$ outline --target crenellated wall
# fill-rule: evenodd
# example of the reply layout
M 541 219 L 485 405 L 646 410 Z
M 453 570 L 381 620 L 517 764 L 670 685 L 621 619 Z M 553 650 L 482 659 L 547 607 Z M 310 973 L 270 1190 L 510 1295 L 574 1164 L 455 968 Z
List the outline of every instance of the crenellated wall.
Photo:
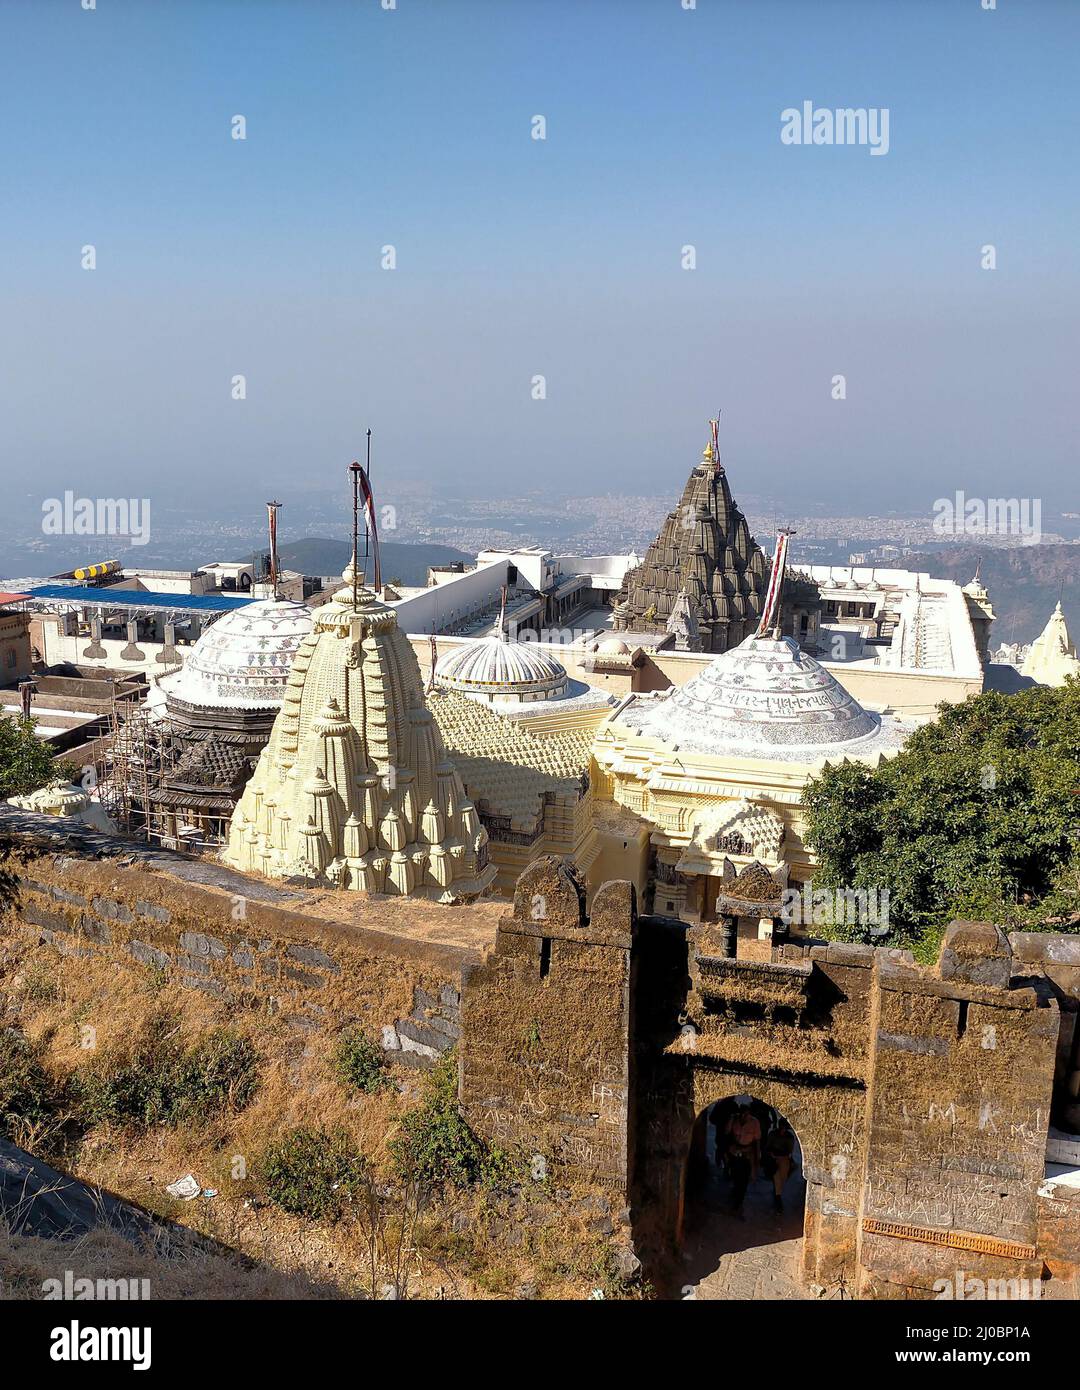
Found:
M 463 992 L 462 1095 L 476 1124 L 488 1133 L 533 1149 L 559 1173 L 589 1175 L 620 1187 L 630 1206 L 636 1249 L 660 1287 L 665 1286 L 680 1242 L 691 1154 L 712 1103 L 747 1094 L 782 1112 L 798 1135 L 807 1187 L 802 1270 L 806 1281 L 872 1298 L 928 1298 L 960 1272 L 981 1279 L 1075 1279 L 1080 1258 L 1080 1188 L 1046 1183 L 1056 1067 L 1061 1078 L 1059 1002 L 1049 978 L 1027 979 L 999 928 L 960 921 L 949 928 L 936 969 L 917 967 L 907 953 L 848 944 L 786 944 L 768 961 L 723 959 L 703 927 L 689 932 L 669 920 L 635 917 L 629 884 L 607 884 L 596 893 L 589 917 L 574 879 L 553 861 L 538 861 L 519 881 L 513 914 L 500 923 L 495 954 L 466 976 Z

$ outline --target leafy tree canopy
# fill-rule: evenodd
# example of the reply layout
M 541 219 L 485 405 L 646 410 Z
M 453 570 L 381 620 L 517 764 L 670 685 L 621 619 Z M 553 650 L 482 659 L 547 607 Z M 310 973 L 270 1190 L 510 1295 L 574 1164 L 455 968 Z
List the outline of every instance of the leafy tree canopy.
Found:
M 814 887 L 889 890 L 890 941 L 915 945 L 925 957 L 935 948 L 944 927 L 955 917 L 989 920 L 1018 929 L 1080 930 L 1080 858 L 1075 847 L 1080 795 L 1080 681 L 1070 680 L 1064 688 L 1035 687 L 1011 696 L 988 691 L 959 705 L 941 705 L 937 720 L 916 730 L 901 753 L 874 769 L 848 762 L 828 767 L 804 789 L 808 842 L 818 860 Z M 851 939 L 870 939 L 857 927 L 842 932 Z
M 68 778 L 72 770 L 68 765 L 54 762 L 48 743 L 34 735 L 35 720 L 0 715 L 0 799 L 27 794 L 60 778 Z

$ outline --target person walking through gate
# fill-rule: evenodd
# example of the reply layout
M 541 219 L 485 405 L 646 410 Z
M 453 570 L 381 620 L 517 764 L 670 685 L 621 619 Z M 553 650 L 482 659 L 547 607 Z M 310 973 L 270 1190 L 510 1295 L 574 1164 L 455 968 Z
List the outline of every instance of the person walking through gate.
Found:
M 793 1157 L 795 1136 L 788 1122 L 782 1117 L 778 1117 L 777 1123 L 770 1132 L 765 1143 L 765 1150 L 774 1188 L 773 1207 L 776 1212 L 783 1212 L 782 1190 L 794 1167 Z
M 741 1217 L 746 1192 L 749 1182 L 756 1177 L 760 1160 L 761 1132 L 760 1122 L 747 1105 L 742 1105 L 730 1118 L 727 1128 L 727 1154 L 729 1171 L 733 1181 L 732 1211 Z

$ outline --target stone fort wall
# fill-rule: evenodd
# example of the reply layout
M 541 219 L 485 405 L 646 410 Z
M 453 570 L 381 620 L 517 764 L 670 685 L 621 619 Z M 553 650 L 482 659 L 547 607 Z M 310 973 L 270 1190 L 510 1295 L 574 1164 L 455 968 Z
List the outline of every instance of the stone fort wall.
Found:
M 30 857 L 7 862 L 19 879 L 2 928 L 61 951 L 111 960 L 122 970 L 159 970 L 234 1007 L 278 1012 L 298 1038 L 359 1022 L 377 1035 L 397 1065 L 424 1068 L 458 1044 L 461 1100 L 479 1133 L 538 1158 L 545 1176 L 606 1185 L 615 1206 L 628 1208 L 635 1245 L 658 1289 L 679 1244 L 688 1161 L 707 1106 L 732 1094 L 754 1094 L 786 1115 L 799 1136 L 808 1185 L 803 1268 L 809 1280 L 873 1297 L 929 1297 L 936 1281 L 962 1271 L 979 1278 L 1053 1277 L 1080 1293 L 1080 1186 L 1047 1180 L 1046 1157 L 1071 1153 L 1050 1125 L 1076 1129 L 1080 939 L 1028 933 L 1011 939 L 984 924 L 954 923 L 936 969 L 917 968 L 904 954 L 848 945 L 786 944 L 768 961 L 724 960 L 705 930 L 637 916 L 631 885 L 611 882 L 596 892 L 587 916 L 582 888 L 560 860 L 540 859 L 520 877 L 512 912 L 496 902 L 449 910 L 411 900 L 367 901 L 337 921 L 306 895 L 208 865 L 63 827 L 54 818 L 22 816 L 38 834 Z
M 55 818 L 26 816 L 27 823 L 49 821 L 56 844 L 14 865 L 17 881 L 0 917 L 3 929 L 70 955 L 103 958 L 128 971 L 155 971 L 234 1007 L 278 1014 L 299 1039 L 359 1023 L 380 1040 L 390 1063 L 427 1070 L 460 1038 L 460 987 L 463 970 L 478 957 L 496 906 L 465 909 L 478 944 L 455 944 L 456 931 L 443 928 L 447 942 L 432 941 L 424 930 L 428 914 L 441 918 L 446 911 L 427 904 L 357 904 L 359 921 L 334 920 L 298 895 L 209 864 L 158 851 L 131 852 L 131 845 L 108 837 L 61 830 Z
M 1018 957 L 998 927 L 954 922 L 935 970 L 917 967 L 906 953 L 844 944 L 787 944 L 768 962 L 723 959 L 705 929 L 687 930 L 659 919 L 636 919 L 628 885 L 605 885 L 588 917 L 571 877 L 551 861 L 537 861 L 520 879 L 513 912 L 500 925 L 494 955 L 464 977 L 461 1095 L 478 1129 L 534 1148 L 554 1170 L 615 1186 L 629 1204 L 636 1249 L 661 1287 L 681 1237 L 689 1160 L 710 1104 L 736 1094 L 754 1095 L 787 1116 L 799 1137 L 807 1186 L 803 1264 L 807 1280 L 873 1298 L 932 1298 L 939 1280 L 1053 1277 L 1080 1294 L 1080 1187 L 1046 1183 L 1051 1119 L 1064 1119 L 1076 1077 L 1074 980 L 1069 974 L 1076 939 L 1047 936 L 1041 946 L 1018 941 Z

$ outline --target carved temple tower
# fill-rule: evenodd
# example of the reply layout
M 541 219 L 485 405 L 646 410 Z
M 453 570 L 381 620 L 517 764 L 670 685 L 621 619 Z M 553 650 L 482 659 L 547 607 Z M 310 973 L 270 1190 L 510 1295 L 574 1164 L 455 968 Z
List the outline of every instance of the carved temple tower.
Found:
M 661 634 L 674 631 L 679 648 L 722 653 L 743 641 L 757 626 L 769 569 L 768 560 L 751 535 L 747 521 L 733 499 L 715 440 L 715 435 L 688 479 L 678 506 L 665 519 L 643 562 L 628 572 L 614 610 L 613 629 Z
M 373 892 L 420 896 L 446 902 L 472 897 L 488 889 L 497 872 L 487 857 L 487 837 L 425 701 L 418 661 L 392 610 L 363 586 L 363 576 L 351 564 L 343 576 L 346 585 L 316 615 L 312 632 L 301 640 L 271 737 L 234 813 L 224 860 L 238 868 L 296 880 Z

